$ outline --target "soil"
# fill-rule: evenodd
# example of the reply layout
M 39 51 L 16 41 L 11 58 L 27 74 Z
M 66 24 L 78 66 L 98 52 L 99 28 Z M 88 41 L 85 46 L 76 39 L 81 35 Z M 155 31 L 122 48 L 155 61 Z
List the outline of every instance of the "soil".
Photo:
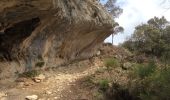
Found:
M 49 69 L 48 71 L 44 71 L 43 73 L 46 77 L 46 78 L 43 82 L 37 83 L 33 81 L 34 80 L 28 78 L 26 79 L 21 79 L 25 81 L 17 82 L 16 82 L 13 80 L 7 79 L 9 80 L 1 80 L 0 83 L 0 91 L 8 95 L 2 99 L 5 100 L 25 100 L 25 97 L 29 95 L 38 95 L 39 99 L 40 100 L 74 100 L 70 98 L 68 94 L 73 91 L 69 89 L 73 86 L 76 86 L 76 81 L 77 81 L 82 78 L 93 74 L 100 68 L 98 67 L 102 65 L 102 63 L 90 63 L 89 60 L 85 60 L 78 63 L 67 66 L 64 66 L 59 68 Z M 66 97 L 68 98 L 65 98 Z

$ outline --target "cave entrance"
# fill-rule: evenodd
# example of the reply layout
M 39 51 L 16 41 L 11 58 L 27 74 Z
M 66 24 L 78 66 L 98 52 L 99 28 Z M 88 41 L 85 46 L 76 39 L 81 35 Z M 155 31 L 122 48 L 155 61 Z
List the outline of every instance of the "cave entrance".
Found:
M 38 17 L 37 17 L 27 20 L 22 21 L 15 24 L 10 27 L 6 28 L 3 33 L 0 29 L 1 33 L 0 34 L 0 56 L 1 60 L 3 58 L 4 60 L 4 58 L 8 60 L 12 60 L 11 57 L 11 51 L 13 47 L 14 49 L 14 46 L 18 45 L 28 37 L 29 37 L 36 28 L 40 23 L 40 18 Z

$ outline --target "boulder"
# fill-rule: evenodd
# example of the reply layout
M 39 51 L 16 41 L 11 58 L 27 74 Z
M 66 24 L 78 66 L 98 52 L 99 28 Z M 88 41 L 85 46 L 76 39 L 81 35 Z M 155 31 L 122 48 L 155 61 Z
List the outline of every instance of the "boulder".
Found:
M 132 67 L 132 63 L 128 62 L 127 62 L 123 63 L 123 64 L 122 68 L 126 70 L 131 68 Z
M 29 95 L 31 96 L 26 96 L 26 100 L 37 100 L 38 98 L 38 96 L 36 95 Z
M 94 55 L 97 49 L 109 35 L 113 33 L 113 30 L 116 24 L 113 19 L 111 15 L 107 12 L 103 6 L 97 2 L 93 0 L 0 0 L 0 53 L 6 60 L 19 63 L 15 66 L 11 64 L 1 70 L 8 70 L 9 73 L 14 74 L 16 70 L 20 72 L 26 71 L 34 69 L 35 66 L 38 61 L 43 61 L 47 67 L 54 67 L 71 62 L 75 60 L 88 58 Z M 0 74 L 0 79 L 4 73 Z M 8 76 L 14 76 L 9 74 Z
M 46 78 L 45 75 L 41 74 L 33 78 L 34 81 L 38 83 L 42 81 Z
M 0 92 L 0 100 L 5 97 L 7 96 L 7 94 L 3 92 Z

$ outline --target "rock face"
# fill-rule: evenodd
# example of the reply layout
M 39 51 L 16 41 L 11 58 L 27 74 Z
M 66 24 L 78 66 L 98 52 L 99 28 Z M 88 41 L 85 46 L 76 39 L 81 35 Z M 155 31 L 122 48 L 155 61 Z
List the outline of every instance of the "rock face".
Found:
M 2 66 L 7 66 L 4 63 L 4 59 L 10 61 L 14 62 L 15 61 L 19 62 L 19 65 L 15 64 L 9 65 L 8 72 L 13 72 L 13 69 L 18 72 L 25 71 L 32 69 L 38 62 L 45 62 L 45 66 L 50 66 L 54 67 L 71 61 L 79 59 L 83 59 L 91 57 L 94 53 L 96 49 L 104 40 L 106 38 L 113 32 L 114 24 L 115 23 L 112 18 L 98 2 L 93 0 L 33 0 L 0 0 L 0 55 L 2 68 L 1 66 L 0 70 L 5 70 Z M 15 66 L 15 68 L 11 68 Z

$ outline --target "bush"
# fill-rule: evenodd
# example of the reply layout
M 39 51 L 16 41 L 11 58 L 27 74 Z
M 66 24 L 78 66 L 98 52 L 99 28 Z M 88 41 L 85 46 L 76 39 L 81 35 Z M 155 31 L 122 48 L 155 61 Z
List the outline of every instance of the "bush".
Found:
M 166 68 L 168 69 L 164 69 L 156 72 L 147 78 L 147 80 L 142 83 L 145 84 L 146 87 L 144 87 L 144 92 L 143 90 L 140 94 L 140 98 L 143 100 L 170 100 L 170 83 L 169 85 L 170 81 L 170 68 Z
M 99 83 L 99 89 L 103 91 L 106 91 L 109 87 L 109 81 L 105 79 L 104 80 L 100 80 Z
M 45 62 L 43 61 L 39 62 L 38 62 L 34 65 L 41 68 L 45 65 Z
M 141 78 L 143 79 L 144 78 L 152 74 L 156 69 L 156 65 L 153 61 L 151 62 L 150 63 L 146 65 L 142 64 L 137 64 L 135 71 L 135 75 L 136 75 Z
M 135 81 L 137 83 L 130 85 L 133 86 L 128 88 L 133 90 L 131 91 L 134 92 L 135 95 L 140 96 L 138 97 L 142 100 L 170 100 L 170 82 L 170 67 L 166 67 L 163 69 L 157 68 L 155 63 L 153 62 L 148 63 L 150 64 L 145 65 L 141 65 L 141 64 L 137 66 L 137 70 L 134 70 L 135 72 L 140 78 Z
M 106 65 L 107 69 L 111 69 L 111 68 L 120 66 L 120 64 L 117 59 L 111 58 L 109 60 L 108 58 L 105 62 L 105 67 Z
M 160 57 L 161 61 L 166 65 L 164 66 L 170 65 L 170 50 L 166 51 L 168 52 L 163 52 L 161 58 Z
M 32 70 L 32 71 L 25 72 L 21 74 L 19 74 L 19 78 L 20 77 L 32 78 L 39 75 L 40 73 L 40 72 L 36 70 Z
M 110 87 L 106 93 L 106 97 L 107 99 L 105 100 L 139 100 L 138 97 L 134 96 L 135 95 L 130 94 L 129 90 L 125 87 L 120 85 L 121 84 L 115 83 L 114 84 L 113 82 L 112 87 Z
M 99 92 L 96 92 L 94 95 L 95 99 L 93 100 L 104 100 L 104 96 L 103 93 Z
M 94 80 L 92 76 L 88 76 L 84 78 L 83 81 L 84 86 L 88 87 L 92 88 L 91 87 L 95 86 L 95 84 Z

